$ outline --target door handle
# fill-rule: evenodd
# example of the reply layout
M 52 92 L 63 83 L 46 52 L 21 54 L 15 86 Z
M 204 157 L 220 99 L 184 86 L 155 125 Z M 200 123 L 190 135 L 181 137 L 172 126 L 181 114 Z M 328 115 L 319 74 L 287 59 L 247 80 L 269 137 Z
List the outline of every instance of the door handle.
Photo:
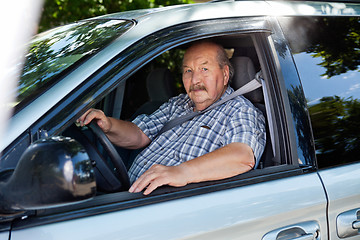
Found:
M 288 226 L 273 230 L 273 231 L 269 232 L 263 236 L 262 240 L 320 240 L 320 227 L 317 221 L 308 221 L 308 222 L 304 222 Z
M 345 238 L 360 235 L 360 209 L 354 209 L 342 213 L 338 215 L 336 220 L 337 228 L 337 233 L 340 238 Z
M 316 238 L 317 237 L 313 235 L 315 234 L 306 234 L 299 237 L 293 238 L 290 239 L 295 240 L 315 240 Z
M 360 229 L 360 220 L 358 221 L 353 222 L 352 227 L 355 229 Z

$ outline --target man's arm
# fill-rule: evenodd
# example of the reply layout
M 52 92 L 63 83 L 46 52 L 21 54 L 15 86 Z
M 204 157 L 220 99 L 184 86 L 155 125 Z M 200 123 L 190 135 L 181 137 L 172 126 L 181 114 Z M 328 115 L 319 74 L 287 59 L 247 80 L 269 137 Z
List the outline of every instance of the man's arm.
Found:
M 108 137 L 110 141 L 116 145 L 130 149 L 137 149 L 146 146 L 150 143 L 150 140 L 134 123 L 113 118 L 107 116 L 100 110 L 94 109 L 90 109 L 80 117 L 77 121 L 83 126 L 89 124 L 92 120 L 96 121 L 100 128 L 105 132 Z
M 206 154 L 199 157 L 183 163 L 177 166 L 172 166 L 154 165 L 135 181 L 129 190 L 129 192 L 139 192 L 146 188 L 143 194 L 147 195 L 160 186 L 164 185 L 168 185 L 177 187 L 184 186 L 190 183 L 194 183 L 213 180 L 217 180 L 231 177 L 249 171 L 254 167 L 255 163 L 253 151 L 247 144 L 235 142 L 227 145 L 212 152 Z

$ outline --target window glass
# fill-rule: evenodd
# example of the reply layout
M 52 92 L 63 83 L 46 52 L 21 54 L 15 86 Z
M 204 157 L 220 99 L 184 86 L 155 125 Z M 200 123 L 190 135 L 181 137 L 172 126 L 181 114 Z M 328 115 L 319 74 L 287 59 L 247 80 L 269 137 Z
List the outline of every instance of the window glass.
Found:
M 360 160 L 360 61 L 360 17 L 310 17 L 287 18 L 283 17 L 280 21 L 286 37 L 289 42 L 303 87 L 307 101 L 315 142 L 317 160 L 319 167 L 326 167 Z
M 64 76 L 64 71 L 70 70 L 84 59 L 96 53 L 101 49 L 108 45 L 112 40 L 126 32 L 133 24 L 132 22 L 123 20 L 108 20 L 82 21 L 57 28 L 41 34 L 34 38 L 30 44 L 29 52 L 26 56 L 24 68 L 15 93 L 17 100 L 13 105 L 18 110 L 28 104 L 34 98 L 46 89 L 56 83 L 60 76 Z

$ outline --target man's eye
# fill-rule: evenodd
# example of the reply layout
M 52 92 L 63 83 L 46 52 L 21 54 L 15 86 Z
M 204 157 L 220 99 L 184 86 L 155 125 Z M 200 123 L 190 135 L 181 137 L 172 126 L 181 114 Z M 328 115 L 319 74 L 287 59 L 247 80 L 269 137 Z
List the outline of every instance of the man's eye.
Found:
M 191 69 L 187 69 L 183 72 L 187 73 L 191 73 L 192 72 Z
M 204 71 L 208 71 L 208 68 L 203 67 L 202 70 Z

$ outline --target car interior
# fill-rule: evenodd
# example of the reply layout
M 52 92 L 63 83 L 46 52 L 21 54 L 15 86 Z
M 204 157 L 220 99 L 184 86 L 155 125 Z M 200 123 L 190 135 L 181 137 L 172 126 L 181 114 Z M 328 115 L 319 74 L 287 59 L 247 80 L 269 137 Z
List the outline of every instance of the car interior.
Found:
M 186 44 L 163 53 L 139 69 L 123 83 L 121 84 L 93 107 L 99 109 L 103 110 L 106 115 L 130 121 L 140 114 L 150 114 L 156 110 L 160 105 L 172 97 L 185 92 L 182 85 L 181 74 L 181 63 L 183 55 L 188 45 Z M 129 150 L 114 146 L 116 150 L 110 150 L 103 141 L 99 141 L 99 135 L 93 132 L 92 127 L 83 127 L 81 129 L 74 124 L 62 134 L 74 138 L 84 145 L 87 151 L 96 162 L 95 170 L 97 182 L 98 191 L 106 193 L 127 190 L 129 186 L 121 175 L 128 170 L 136 156 L 142 150 Z M 260 64 L 252 38 L 248 34 L 235 37 L 218 37 L 211 40 L 223 45 L 235 70 L 231 85 L 235 90 L 247 83 L 255 78 L 255 74 L 261 70 Z M 267 101 L 264 96 L 263 87 L 243 95 L 247 98 L 258 108 L 262 111 L 267 121 L 267 140 L 266 147 L 259 164 L 258 169 L 262 169 L 271 166 L 280 165 L 280 163 L 275 161 L 273 149 L 271 142 L 273 138 L 270 134 L 268 121 L 269 122 L 270 117 L 266 110 L 265 103 Z M 120 162 L 121 166 L 114 166 Z

